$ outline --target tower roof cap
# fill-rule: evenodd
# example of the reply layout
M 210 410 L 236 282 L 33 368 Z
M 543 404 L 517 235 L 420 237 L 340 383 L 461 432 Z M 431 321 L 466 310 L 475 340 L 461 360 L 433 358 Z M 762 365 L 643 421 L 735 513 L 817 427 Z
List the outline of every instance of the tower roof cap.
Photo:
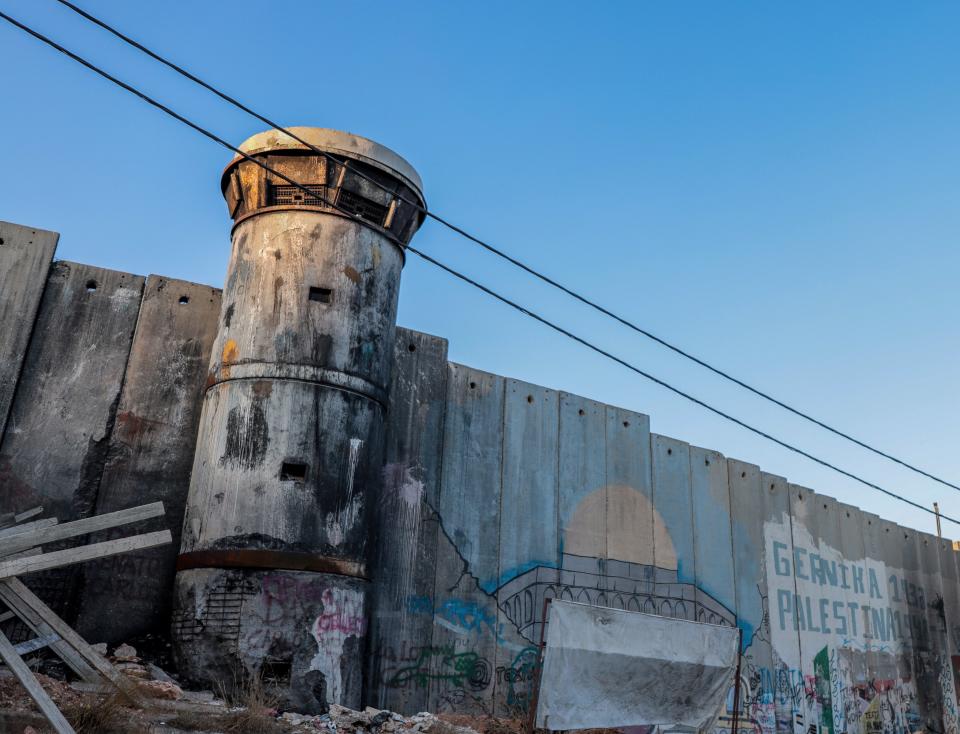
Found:
M 398 176 L 423 198 L 423 186 L 420 176 L 409 162 L 392 150 L 367 138 L 346 132 L 325 128 L 299 126 L 285 128 L 314 147 L 336 155 L 342 155 L 359 160 Z M 311 150 L 307 146 L 278 129 L 272 129 L 253 135 L 238 146 L 244 153 L 251 155 L 288 150 Z M 226 168 L 225 173 L 244 158 L 236 154 Z

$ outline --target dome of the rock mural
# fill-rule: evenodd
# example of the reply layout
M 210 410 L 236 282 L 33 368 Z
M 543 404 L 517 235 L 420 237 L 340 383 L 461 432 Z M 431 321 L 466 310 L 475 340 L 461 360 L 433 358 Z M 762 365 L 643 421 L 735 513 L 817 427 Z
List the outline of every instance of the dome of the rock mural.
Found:
M 670 534 L 659 512 L 654 508 L 647 495 L 627 485 L 610 485 L 590 493 L 578 504 L 564 530 L 564 552 L 574 555 L 610 559 L 677 570 L 677 558 Z
M 559 567 L 538 565 L 502 584 L 497 590 L 497 605 L 527 640 L 539 640 L 545 598 L 555 598 L 716 624 L 734 625 L 736 615 L 721 603 L 678 573 L 678 560 L 668 527 L 645 493 L 626 485 L 610 485 L 590 492 L 577 505 L 562 531 L 563 551 Z

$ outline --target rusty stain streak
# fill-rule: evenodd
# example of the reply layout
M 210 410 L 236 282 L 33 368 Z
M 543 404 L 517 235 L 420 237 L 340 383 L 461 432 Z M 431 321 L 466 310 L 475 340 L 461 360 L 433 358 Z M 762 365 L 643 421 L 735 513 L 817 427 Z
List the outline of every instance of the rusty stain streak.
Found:
M 230 375 L 230 365 L 236 363 L 239 359 L 239 350 L 236 341 L 232 339 L 228 339 L 225 343 L 222 352 L 222 365 L 223 363 L 222 375 L 223 379 L 229 379 Z
M 268 380 L 258 380 L 252 384 L 252 391 L 256 397 L 261 399 L 270 397 L 272 393 L 272 382 Z
M 274 285 L 274 300 L 273 309 L 274 313 L 279 313 L 282 307 L 282 288 L 284 284 L 283 278 L 279 276 L 275 278 Z
M 360 275 L 356 269 L 350 266 L 346 266 L 343 270 L 344 275 L 348 278 L 355 284 L 359 284 L 360 279 Z
M 117 414 L 117 421 L 130 436 L 140 436 L 147 432 L 167 424 L 162 421 L 147 418 L 137 415 L 131 411 L 124 411 Z

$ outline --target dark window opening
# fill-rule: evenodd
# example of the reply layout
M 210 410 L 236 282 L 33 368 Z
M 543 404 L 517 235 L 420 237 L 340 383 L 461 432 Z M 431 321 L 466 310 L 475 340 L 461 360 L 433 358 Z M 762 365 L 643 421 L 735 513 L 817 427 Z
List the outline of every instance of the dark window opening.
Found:
M 272 659 L 268 658 L 264 660 L 261 669 L 261 677 L 264 683 L 273 686 L 287 686 L 290 684 L 292 664 L 291 660 L 285 659 Z
M 280 477 L 281 481 L 292 481 L 302 483 L 305 481 L 307 473 L 307 465 L 303 463 L 287 462 L 283 462 L 281 468 Z
M 185 305 L 189 303 L 189 297 L 184 295 L 180 297 L 178 303 L 181 305 Z
M 300 188 L 292 185 L 269 185 L 269 205 L 273 206 L 280 205 L 301 205 L 322 206 L 326 204 L 326 185 L 318 184 L 310 184 L 303 187 L 309 191 L 309 195 Z
M 97 282 L 92 279 L 87 281 L 85 286 L 87 291 L 91 292 L 97 290 Z
M 330 303 L 332 300 L 332 289 L 319 287 L 309 287 L 309 300 L 322 303 Z
M 338 196 L 337 203 L 338 208 L 360 218 L 371 222 L 382 227 L 388 212 L 388 207 L 377 203 L 360 195 L 345 189 L 341 189 Z

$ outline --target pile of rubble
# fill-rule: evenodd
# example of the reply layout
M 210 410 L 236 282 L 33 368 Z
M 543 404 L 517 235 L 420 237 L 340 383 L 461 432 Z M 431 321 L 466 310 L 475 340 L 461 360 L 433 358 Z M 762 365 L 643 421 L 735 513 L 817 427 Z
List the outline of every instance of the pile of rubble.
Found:
M 423 712 L 407 717 L 388 711 L 368 707 L 363 711 L 356 711 L 333 703 L 326 714 L 310 716 L 293 713 L 283 713 L 278 719 L 291 726 L 295 732 L 329 732 L 329 734 L 388 734 L 398 732 L 404 732 L 430 734 L 478 734 L 477 730 L 469 727 L 453 725 L 428 712 Z
M 138 689 L 149 698 L 169 700 L 181 700 L 184 696 L 184 692 L 174 679 L 159 667 L 149 662 L 145 662 L 139 657 L 135 648 L 128 644 L 122 644 L 116 648 L 111 655 L 107 656 L 107 647 L 105 643 L 101 643 L 92 646 L 94 650 L 108 658 L 120 672 L 136 681 Z
M 78 732 L 133 734 L 142 732 L 152 734 L 219 734 L 223 732 L 257 732 L 269 734 L 491 734 L 481 720 L 468 717 L 446 717 L 424 712 L 408 716 L 369 707 L 360 712 L 334 703 L 324 715 L 306 715 L 272 709 L 263 697 L 258 705 L 251 701 L 249 709 L 221 700 L 211 693 L 186 690 L 160 667 L 141 657 L 133 646 L 124 643 L 111 651 L 105 643 L 90 646 L 136 684 L 138 690 L 156 703 L 143 710 L 129 702 L 112 702 L 110 686 L 80 682 L 69 683 L 37 673 L 36 678 L 50 697 L 73 723 L 101 709 L 99 724 L 76 726 Z M 0 731 L 40 733 L 48 731 L 42 718 L 37 717 L 38 708 L 10 672 L 0 669 Z

